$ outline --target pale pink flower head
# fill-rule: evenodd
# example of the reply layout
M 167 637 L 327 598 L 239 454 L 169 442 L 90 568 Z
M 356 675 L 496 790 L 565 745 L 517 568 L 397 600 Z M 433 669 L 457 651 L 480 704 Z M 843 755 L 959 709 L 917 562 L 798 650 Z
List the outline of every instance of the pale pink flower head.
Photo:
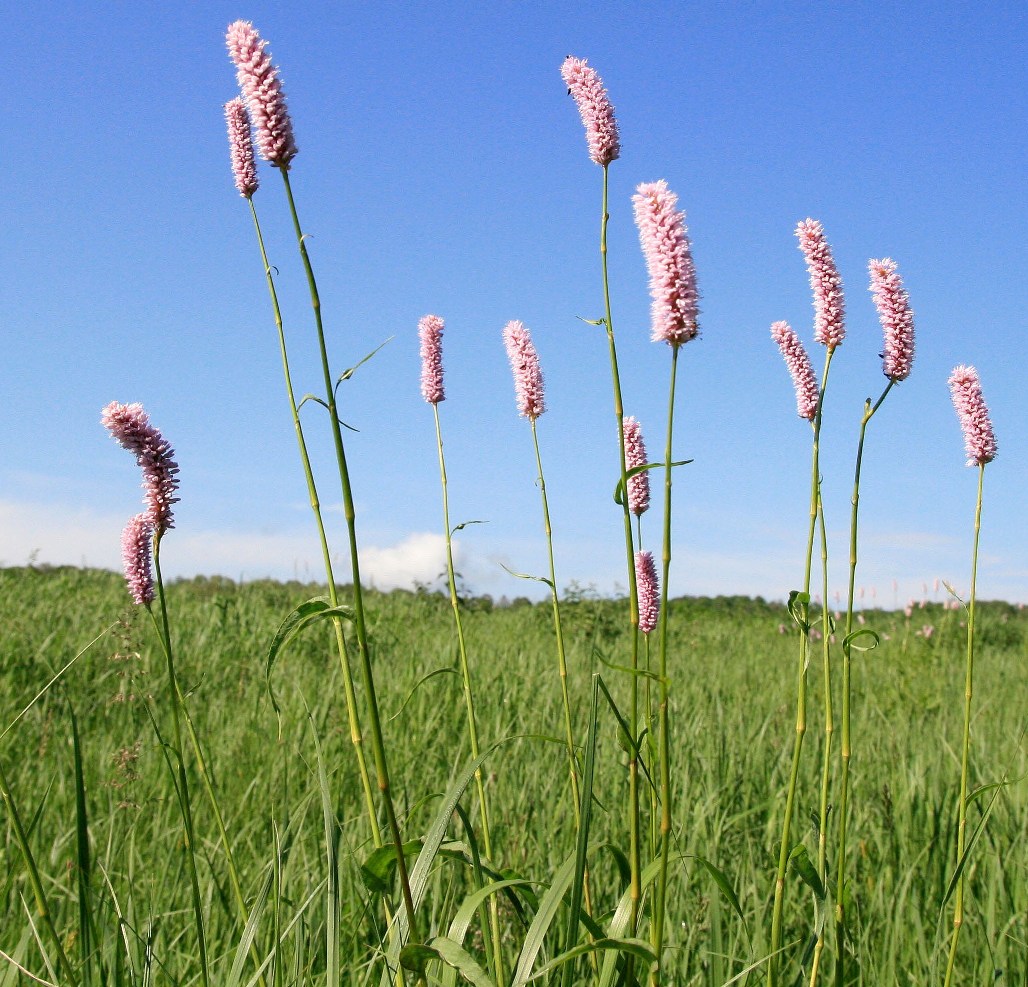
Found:
M 250 22 L 239 20 L 229 26 L 225 37 L 230 57 L 237 69 L 237 80 L 250 111 L 261 155 L 274 166 L 288 171 L 290 162 L 297 153 L 289 114 L 277 67 L 273 66 L 270 54 L 265 51 L 267 45 Z
M 816 341 L 832 349 L 841 344 L 845 335 L 845 312 L 841 278 L 838 272 L 821 223 L 809 218 L 798 224 L 795 232 L 806 261 L 809 274 L 815 312 L 814 335 Z
M 241 96 L 226 103 L 224 108 L 227 126 L 232 171 L 237 189 L 244 198 L 250 199 L 259 187 L 249 113 Z
M 153 526 L 148 513 L 142 513 L 133 517 L 128 523 L 123 531 L 121 543 L 122 549 L 123 568 L 130 594 L 137 605 L 149 606 L 155 597 L 152 567 L 152 546 Z
M 954 369 L 949 379 L 949 385 L 953 402 L 963 431 L 969 466 L 983 466 L 995 458 L 998 449 L 992 423 L 983 397 L 978 374 L 974 367 L 961 365 Z
M 698 297 L 695 270 L 683 212 L 676 209 L 678 197 L 669 190 L 666 181 L 640 184 L 633 198 L 634 214 L 650 278 L 652 341 L 664 341 L 676 347 L 698 336 Z
M 635 556 L 635 563 L 639 618 L 639 630 L 647 635 L 657 626 L 660 604 L 658 588 L 658 581 L 654 559 L 650 551 L 636 551 Z
M 543 380 L 538 358 L 528 330 L 520 321 L 511 321 L 504 328 L 503 337 L 514 378 L 517 405 L 520 415 L 533 421 L 545 412 Z
M 785 321 L 778 321 L 771 325 L 771 337 L 781 351 L 795 388 L 797 412 L 800 417 L 812 422 L 816 415 L 819 398 L 819 387 L 806 350 L 796 333 Z
M 437 404 L 445 399 L 442 359 L 442 337 L 445 324 L 440 317 L 433 315 L 426 315 L 419 320 L 420 353 L 422 362 L 421 377 L 421 392 L 427 402 Z
M 898 273 L 896 263 L 889 258 L 869 261 L 870 288 L 883 330 L 884 341 L 883 360 L 883 373 L 893 381 L 902 381 L 910 375 L 914 354 L 914 321 L 908 294 Z
M 594 69 L 587 64 L 586 60 L 568 56 L 562 65 L 561 75 L 578 108 L 585 128 L 590 157 L 597 165 L 606 166 L 620 156 L 620 141 L 614 110 L 602 81 Z
M 151 425 L 147 414 L 140 403 L 126 404 L 112 402 L 103 409 L 101 421 L 118 443 L 134 455 L 143 475 L 144 502 L 147 507 L 146 515 L 157 537 L 173 526 L 172 505 L 180 499 L 174 496 L 178 486 L 178 466 L 174 459 L 174 450 L 158 429 Z
M 623 421 L 623 429 L 627 470 L 647 464 L 648 460 L 640 423 L 633 417 L 626 417 Z M 649 471 L 642 471 L 628 479 L 627 485 L 629 509 L 638 517 L 650 507 L 650 492 Z

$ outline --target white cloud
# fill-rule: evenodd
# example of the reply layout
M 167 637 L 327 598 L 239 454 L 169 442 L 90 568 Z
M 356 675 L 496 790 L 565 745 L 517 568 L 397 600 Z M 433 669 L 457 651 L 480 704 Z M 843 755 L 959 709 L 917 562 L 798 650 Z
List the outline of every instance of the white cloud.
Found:
M 319 543 L 313 533 L 221 530 L 193 531 L 174 529 L 163 543 L 162 569 L 167 577 L 219 574 L 238 579 L 277 578 L 322 581 L 323 565 Z M 126 519 L 121 513 L 102 513 L 88 509 L 0 500 L 0 565 L 22 565 L 32 560 L 42 563 L 120 569 L 120 534 Z M 412 533 L 392 546 L 361 546 L 361 580 L 380 589 L 409 588 L 416 582 L 433 583 L 445 567 L 445 541 L 441 534 Z M 338 548 L 332 556 L 338 582 L 349 581 L 349 553 Z M 463 559 L 459 544 L 454 542 L 455 565 Z

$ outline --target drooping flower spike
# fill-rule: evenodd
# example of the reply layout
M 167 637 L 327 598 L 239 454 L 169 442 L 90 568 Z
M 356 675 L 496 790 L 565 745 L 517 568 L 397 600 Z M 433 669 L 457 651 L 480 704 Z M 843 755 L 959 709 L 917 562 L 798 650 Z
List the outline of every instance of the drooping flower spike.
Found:
M 630 471 L 634 468 L 647 464 L 648 460 L 640 423 L 633 417 L 626 417 L 623 422 L 626 463 L 626 470 Z M 627 479 L 629 510 L 638 517 L 650 507 L 650 484 L 648 471 L 643 471 Z
M 249 113 L 241 97 L 237 97 L 224 105 L 227 126 L 232 170 L 237 190 L 245 198 L 250 199 L 259 187 Z
M 294 140 L 291 121 L 277 68 L 272 63 L 270 54 L 265 51 L 267 45 L 250 22 L 239 20 L 228 26 L 226 41 L 230 57 L 237 69 L 237 80 L 251 115 L 261 156 L 274 166 L 287 170 L 298 149 Z
M 909 296 L 897 271 L 897 264 L 889 258 L 878 260 L 873 259 L 869 262 L 870 288 L 883 330 L 884 341 L 883 358 L 883 373 L 892 380 L 901 381 L 907 378 L 911 371 L 915 348 L 914 337 L 914 321 L 909 302 Z
M 585 128 L 590 157 L 598 165 L 605 166 L 620 156 L 620 140 L 614 110 L 602 81 L 594 69 L 583 59 L 568 56 L 562 65 L 561 75 L 578 108 Z
M 997 453 L 997 444 L 991 419 L 983 397 L 978 373 L 974 367 L 961 365 L 954 369 L 949 379 L 949 385 L 954 406 L 963 432 L 968 466 L 983 466 L 994 459 Z
M 425 400 L 432 404 L 437 404 L 445 399 L 442 359 L 442 337 L 445 324 L 440 317 L 433 315 L 426 315 L 419 320 L 419 332 L 421 363 L 421 391 Z
M 821 223 L 809 218 L 798 224 L 795 232 L 806 261 L 809 274 L 815 312 L 814 335 L 816 341 L 832 349 L 842 343 L 845 335 L 845 310 L 842 283 Z
M 648 551 L 637 551 L 635 555 L 635 565 L 638 597 L 639 631 L 648 635 L 658 624 L 660 601 L 655 563 L 652 553 Z
M 669 190 L 666 181 L 640 184 L 633 198 L 634 214 L 650 278 L 652 340 L 678 346 L 698 336 L 698 296 L 695 271 L 683 212 L 675 208 L 679 197 Z
M 808 354 L 797 335 L 785 321 L 772 323 L 770 335 L 781 351 L 795 388 L 797 412 L 800 417 L 812 422 L 816 414 L 819 397 L 819 387 Z
M 534 421 L 545 412 L 543 379 L 537 353 L 532 342 L 528 329 L 519 321 L 508 322 L 503 331 L 503 337 L 514 378 L 517 406 L 520 415 Z
M 174 458 L 174 450 L 158 429 L 150 424 L 148 416 L 140 403 L 124 404 L 112 401 L 102 412 L 101 422 L 121 446 L 133 454 L 143 473 L 144 502 L 147 508 L 146 517 L 152 526 L 154 535 L 159 536 L 173 526 L 172 505 L 180 499 L 174 495 L 178 487 L 177 475 L 180 470 Z
M 130 594 L 137 605 L 149 606 L 155 598 L 155 593 L 152 566 L 152 545 L 153 525 L 147 513 L 140 513 L 133 517 L 126 526 L 121 537 L 123 567 Z

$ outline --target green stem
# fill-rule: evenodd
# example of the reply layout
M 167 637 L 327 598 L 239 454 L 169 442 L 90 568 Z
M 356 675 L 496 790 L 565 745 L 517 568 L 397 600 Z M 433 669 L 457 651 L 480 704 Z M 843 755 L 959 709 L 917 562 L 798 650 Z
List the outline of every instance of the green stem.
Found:
M 964 854 L 966 845 L 967 797 L 968 787 L 971 715 L 973 687 L 975 614 L 976 608 L 976 583 L 981 517 L 984 470 L 985 464 L 980 462 L 975 516 L 970 589 L 968 611 L 963 736 L 957 834 L 956 865 L 959 866 Z M 954 899 L 953 933 L 950 944 L 944 986 L 950 987 L 954 972 L 958 940 L 963 921 L 965 878 L 966 866 L 958 879 Z
M 614 398 L 614 410 L 617 424 L 629 594 L 629 605 L 631 633 L 630 732 L 631 751 L 629 757 L 630 906 L 629 936 L 636 936 L 641 896 L 641 873 L 638 734 L 639 706 L 638 668 L 639 660 L 638 607 L 631 515 L 627 495 L 627 471 L 624 432 L 624 415 L 610 300 L 607 249 L 609 166 L 604 164 L 600 240 L 601 268 L 605 310 L 605 322 L 611 367 Z M 632 985 L 633 958 L 629 955 L 627 959 L 626 983 Z
M 658 620 L 660 701 L 659 713 L 660 825 L 660 866 L 656 891 L 653 942 L 657 958 L 652 978 L 653 987 L 660 983 L 664 942 L 667 878 L 670 853 L 670 838 L 672 821 L 670 770 L 669 687 L 667 663 L 668 648 L 669 598 L 669 577 L 672 552 L 671 528 L 672 514 L 672 449 L 678 354 L 680 347 L 673 344 L 669 391 L 665 455 L 663 520 L 662 573 L 660 587 L 660 607 Z
M 249 202 L 277 330 L 286 391 L 308 493 L 309 503 L 314 517 L 326 575 L 330 605 L 334 608 L 338 606 L 338 594 L 327 536 L 312 468 L 295 398 L 280 306 L 257 214 L 251 197 Z M 375 846 L 380 848 L 383 844 L 365 752 L 354 685 L 347 654 L 342 618 L 332 620 L 343 680 L 350 738 L 355 751 L 369 821 Z
M 452 536 L 448 500 L 448 485 L 438 404 L 433 402 L 433 407 L 441 481 L 449 592 L 456 630 L 472 758 L 477 759 L 481 754 L 478 735 L 473 692 L 464 631 L 457 590 L 452 548 Z M 504 981 L 497 895 L 491 895 L 489 906 L 489 921 L 494 979 L 500 984 Z M 488 808 L 481 767 L 474 774 L 479 803 L 483 844 L 486 858 L 494 864 Z
M 292 192 L 288 171 L 282 167 L 281 172 L 299 250 L 307 281 L 314 317 L 325 390 L 325 399 L 337 462 L 349 544 L 354 603 L 354 621 L 364 689 L 368 703 L 373 752 L 379 793 L 385 810 L 392 841 L 396 849 L 397 868 L 412 941 L 418 938 L 414 904 L 410 886 L 409 874 L 403 850 L 403 840 L 391 793 L 389 774 L 369 648 L 360 572 L 355 523 L 355 510 L 336 401 L 327 352 L 319 294 Z
M 774 893 L 770 953 L 768 965 L 767 987 L 775 987 L 778 981 L 785 884 L 790 852 L 790 837 L 804 736 L 806 731 L 806 674 L 809 657 L 809 599 L 814 543 L 820 498 L 820 480 L 819 447 L 823 408 L 834 347 L 828 347 L 813 424 L 812 461 L 809 518 L 802 597 L 796 603 L 798 614 L 799 651 L 796 671 L 797 695 L 795 733 L 789 781 L 787 791 Z
M 836 987 L 845 987 L 845 882 L 849 778 L 851 755 L 851 652 L 849 640 L 853 627 L 856 569 L 857 565 L 859 488 L 864 443 L 868 424 L 896 382 L 891 378 L 878 399 L 873 405 L 870 399 L 866 400 L 860 427 L 854 474 L 854 483 L 851 502 L 850 542 L 847 609 L 843 647 L 841 712 L 841 764 L 839 810 L 838 814 L 839 838 L 837 864 L 835 920 L 836 957 L 835 979 Z
M 184 760 L 180 716 L 180 708 L 184 708 L 184 700 L 176 676 L 166 596 L 160 566 L 160 549 L 162 532 L 156 532 L 153 539 L 153 557 L 160 614 L 160 622 L 156 618 L 151 607 L 147 606 L 166 655 L 175 745 L 175 753 L 178 769 L 177 787 L 184 828 L 184 835 L 192 893 L 194 917 L 197 929 L 199 960 L 203 987 L 209 987 L 208 962 L 201 897 L 196 866 L 195 840 L 188 783 Z
M 827 894 L 827 832 L 830 809 L 829 800 L 831 773 L 831 754 L 834 729 L 834 719 L 831 686 L 831 662 L 830 658 L 832 629 L 829 606 L 828 557 L 827 538 L 822 500 L 819 495 L 818 514 L 821 548 L 823 605 L 822 610 L 822 650 L 825 718 L 825 736 L 822 769 L 822 780 L 818 822 L 818 875 Z M 818 932 L 811 966 L 810 987 L 816 987 L 825 940 L 823 924 Z

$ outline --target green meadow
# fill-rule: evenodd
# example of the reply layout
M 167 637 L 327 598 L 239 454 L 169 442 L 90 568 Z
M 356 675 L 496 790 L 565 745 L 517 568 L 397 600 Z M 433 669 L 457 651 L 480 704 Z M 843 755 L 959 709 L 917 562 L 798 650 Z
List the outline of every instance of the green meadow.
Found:
M 168 586 L 179 685 L 207 769 L 205 779 L 192 746 L 182 751 L 192 800 L 197 886 L 212 984 L 327 984 L 330 969 L 342 969 L 344 984 L 380 981 L 387 917 L 399 907 L 389 854 L 374 854 L 347 721 L 336 641 L 327 622 L 314 623 L 283 647 L 268 673 L 269 648 L 291 608 L 323 591 L 317 586 L 197 578 Z M 199 983 L 194 898 L 170 761 L 171 708 L 164 654 L 145 609 L 131 605 L 122 575 L 96 570 L 26 567 L 0 571 L 0 760 L 56 931 L 78 983 L 91 986 Z M 499 923 L 512 968 L 527 940 L 537 938 L 533 983 L 561 983 L 566 969 L 546 966 L 562 949 L 569 895 L 547 895 L 576 849 L 550 604 L 465 597 L 460 604 L 476 697 L 495 860 L 481 860 L 473 784 L 449 814 L 444 800 L 471 758 L 449 596 L 424 590 L 365 594 L 368 632 L 396 805 L 412 863 L 434 827 L 445 826 L 419 906 L 420 937 L 457 936 L 468 956 L 486 966 L 487 922 L 471 905 L 462 930 L 451 924 L 483 877 L 511 882 L 499 900 Z M 785 605 L 737 597 L 673 599 L 669 615 L 671 779 L 675 810 L 667 901 L 666 982 L 684 986 L 763 982 L 779 838 L 795 725 L 795 633 Z M 878 648 L 854 656 L 850 824 L 848 983 L 921 986 L 941 981 L 949 935 L 964 691 L 965 612 L 939 601 L 904 612 L 865 611 L 861 618 L 882 637 Z M 1028 712 L 1028 615 L 1004 602 L 978 603 L 970 788 L 966 909 L 955 974 L 959 984 L 1028 984 Z M 616 712 L 628 704 L 628 603 L 571 586 L 561 594 L 575 737 L 595 742 L 589 863 L 592 916 L 602 932 L 611 927 L 628 885 L 627 746 Z M 58 964 L 17 837 L 10 804 L 0 818 L 0 986 L 73 982 Z M 783 975 L 792 984 L 823 910 L 804 874 L 804 861 L 815 858 L 822 730 L 819 654 L 810 666 L 811 709 L 797 793 L 796 851 L 786 887 Z M 625 976 L 625 953 L 598 951 L 578 956 L 566 979 L 577 984 Z M 656 761 L 648 730 L 642 740 L 643 805 L 651 805 Z M 432 959 L 424 970 L 428 983 L 452 983 L 456 969 Z M 249 922 L 243 922 L 227 864 L 226 837 Z M 659 834 L 646 831 L 642 859 L 652 859 Z M 545 928 L 536 919 L 551 902 L 556 918 Z M 208 782 L 220 807 L 224 836 L 214 817 Z M 643 813 L 647 831 L 659 813 Z M 74 658 L 43 696 L 34 698 Z

